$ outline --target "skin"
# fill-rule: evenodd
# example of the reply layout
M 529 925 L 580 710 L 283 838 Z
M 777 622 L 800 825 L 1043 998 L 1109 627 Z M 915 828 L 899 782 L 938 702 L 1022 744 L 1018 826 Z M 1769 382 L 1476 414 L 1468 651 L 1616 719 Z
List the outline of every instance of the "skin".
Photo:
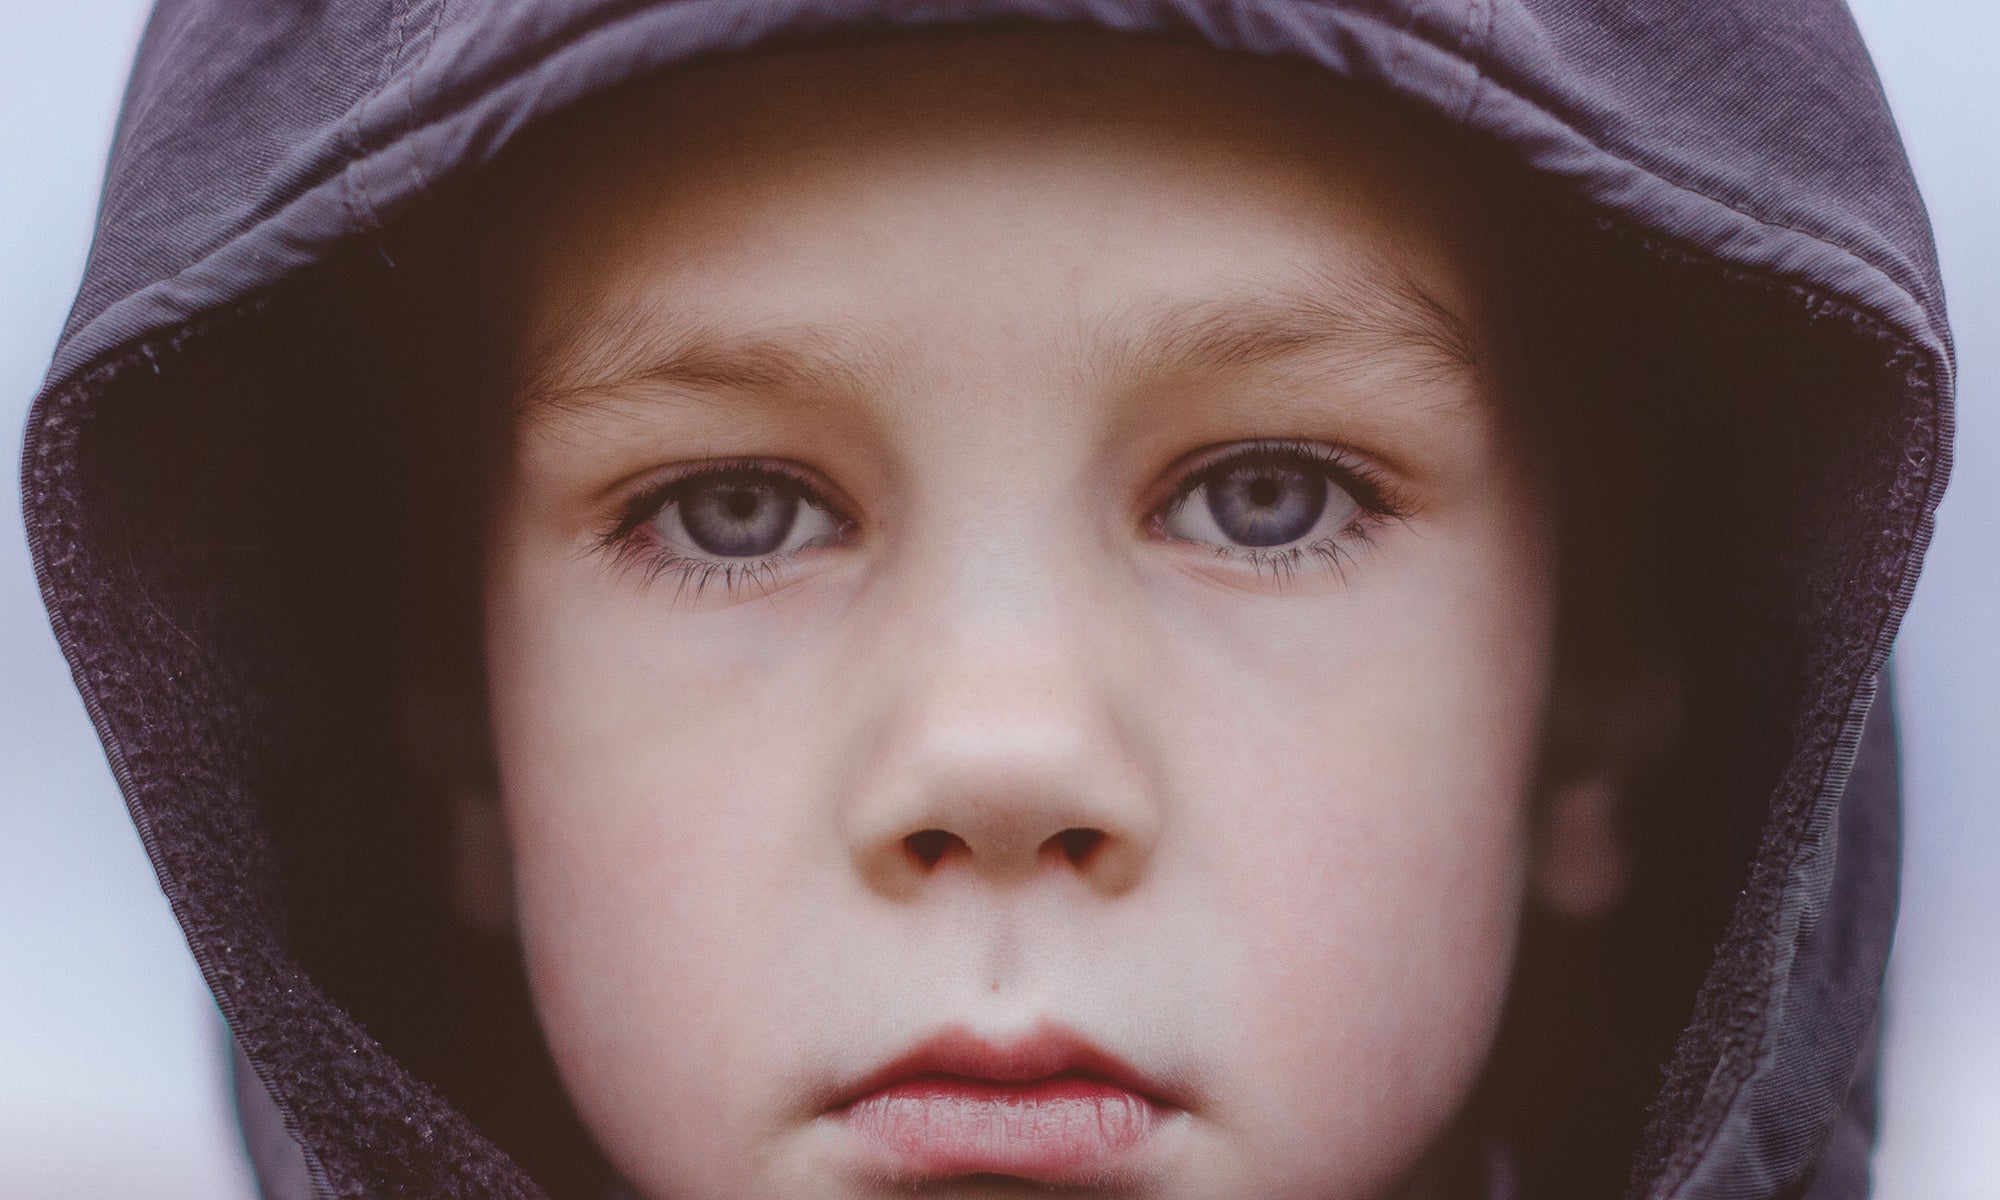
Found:
M 1551 530 L 1484 370 L 1493 298 L 1459 182 L 1409 150 L 1410 130 L 1326 82 L 1281 67 L 1133 40 L 993 35 L 787 52 L 703 67 L 622 99 L 546 143 L 490 242 L 491 288 L 506 304 L 513 423 L 486 530 L 484 614 L 490 713 L 529 981 L 555 1061 L 587 1127 L 645 1197 L 1013 1196 L 1035 1189 L 1010 1178 L 913 1180 L 862 1161 L 824 1110 L 832 1091 L 947 1025 L 1002 1039 L 1055 1020 L 1181 1091 L 1187 1102 L 1125 1171 L 1076 1194 L 1266 1200 L 1437 1194 L 1451 1128 L 1492 1044 L 1530 891 L 1579 913 L 1605 904 L 1599 793 L 1536 794 L 1553 630 Z M 1172 509 L 1175 486 L 1218 449 L 1277 438 L 1337 453 L 1395 496 L 1395 515 L 1361 514 L 1296 561 L 1205 542 L 1199 495 Z M 819 541 L 778 562 L 694 572 L 661 561 L 677 518 L 633 519 L 646 488 L 719 459 L 789 462 L 826 495 Z

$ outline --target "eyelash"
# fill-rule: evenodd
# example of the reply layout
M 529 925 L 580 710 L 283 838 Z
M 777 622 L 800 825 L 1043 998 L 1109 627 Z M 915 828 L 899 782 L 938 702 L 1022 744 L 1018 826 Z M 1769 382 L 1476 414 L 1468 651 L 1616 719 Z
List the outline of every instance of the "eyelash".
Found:
M 632 497 L 612 523 L 598 536 L 597 547 L 611 555 L 615 567 L 639 571 L 647 583 L 671 576 L 676 578 L 676 598 L 699 596 L 710 584 L 719 583 L 731 597 L 743 588 L 774 584 L 779 569 L 802 551 L 736 560 L 708 559 L 674 552 L 646 532 L 646 526 L 697 482 L 720 474 L 737 475 L 779 482 L 797 489 L 803 502 L 835 517 L 846 531 L 854 525 L 804 470 L 780 461 L 760 459 L 712 459 L 691 465 L 651 484 Z
M 1235 468 L 1264 463 L 1306 468 L 1352 498 L 1357 507 L 1354 517 L 1335 534 L 1306 545 L 1272 549 L 1211 545 L 1217 557 L 1249 564 L 1260 578 L 1268 574 L 1282 584 L 1291 581 L 1308 559 L 1315 558 L 1339 575 L 1351 561 L 1354 545 L 1367 546 L 1385 523 L 1406 521 L 1414 512 L 1383 473 L 1357 454 L 1340 447 L 1293 438 L 1237 444 L 1200 461 L 1200 465 L 1184 474 L 1167 500 L 1155 508 L 1146 523 L 1157 531 L 1167 517 L 1202 487 L 1219 480 Z
M 1260 578 L 1267 573 L 1281 582 L 1292 580 L 1309 557 L 1323 561 L 1327 568 L 1341 573 L 1352 557 L 1347 541 L 1368 545 L 1383 523 L 1408 519 L 1412 512 L 1381 472 L 1352 452 L 1336 447 L 1298 439 L 1241 443 L 1205 459 L 1182 476 L 1166 500 L 1154 507 L 1144 523 L 1158 537 L 1166 515 L 1188 501 L 1198 489 L 1247 464 L 1279 464 L 1306 468 L 1352 498 L 1358 511 L 1337 535 L 1306 545 L 1273 550 L 1213 545 L 1217 557 L 1248 563 Z M 802 550 L 739 560 L 702 558 L 675 552 L 647 533 L 646 526 L 697 482 L 723 473 L 776 481 L 797 489 L 803 502 L 830 514 L 849 532 L 854 524 L 805 471 L 783 461 L 763 459 L 715 459 L 693 464 L 652 483 L 633 496 L 596 540 L 597 548 L 610 554 L 617 568 L 639 571 L 647 582 L 676 577 L 676 599 L 698 596 L 712 584 L 720 584 L 729 596 L 741 589 L 775 584 L 780 569 Z

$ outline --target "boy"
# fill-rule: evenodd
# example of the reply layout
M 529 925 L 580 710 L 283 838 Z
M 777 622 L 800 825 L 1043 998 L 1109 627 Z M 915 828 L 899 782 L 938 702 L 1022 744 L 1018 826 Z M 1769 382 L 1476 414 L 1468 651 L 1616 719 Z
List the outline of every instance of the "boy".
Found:
M 1318 68 L 1104 33 L 1002 30 L 773 48 L 645 78 L 666 40 L 635 17 L 529 8 L 480 20 L 397 12 L 384 97 L 288 158 L 247 226 L 169 280 L 80 321 L 57 368 L 28 457 L 30 520 L 51 605 L 168 889 L 242 1045 L 327 1194 L 524 1194 L 534 1185 L 382 1049 L 390 1045 L 552 1188 L 690 1197 L 1028 1194 L 1298 1197 L 1602 1194 L 1606 1145 L 1650 1194 L 1853 1195 L 1866 1146 L 1834 1140 L 1871 1020 L 1893 874 L 1889 789 L 1843 781 L 1934 497 L 1945 370 L 1930 278 L 1881 244 L 1831 252 L 1788 196 L 1730 196 L 1797 219 L 1753 221 L 1605 154 L 1577 164 L 1504 76 L 1521 16 L 1297 10 L 1146 16 L 1224 48 L 1316 58 Z M 483 1020 L 466 926 L 485 921 L 527 981 L 535 1033 L 461 1036 Z M 1438 125 L 1437 114 L 1485 131 L 1610 215 L 1572 269 L 1554 196 Z M 659 62 L 814 29 L 829 15 L 746 9 Z M 88 370 L 101 324 L 172 305 L 175 335 Z M 1576 1070 L 1564 1051 L 1587 1020 L 1648 1070 Z M 1593 1126 L 1564 1120 L 1666 1061 L 1666 1087 Z M 341 259 L 335 240 L 381 220 L 402 274 Z M 1655 1012 L 1611 1012 L 1653 968 L 1669 979 L 1670 1057 Z M 525 115 L 550 117 L 484 175 L 468 171 Z M 1328 79 L 1324 67 L 1419 100 L 1417 113 Z M 1685 680 L 1669 713 L 1651 700 L 1649 661 Z M 569 1106 L 583 1136 L 559 1151 L 539 1127 Z M 382 285 L 397 298 L 391 322 L 352 316 Z M 1893 169 L 1867 203 L 1912 203 Z M 560 115 L 566 95 L 638 83 Z M 1703 971 L 1675 954 L 1721 941 Z M 1807 170 L 1770 147 L 1759 171 Z M 544 1046 L 561 1091 L 533 1081 Z M 181 403 L 117 401 L 152 386 Z
M 1493 391 L 1477 217 L 1391 123 L 1307 76 L 1140 41 L 987 38 L 800 52 L 697 70 L 565 133 L 488 246 L 510 320 L 512 426 L 486 541 L 485 660 L 499 788 L 512 833 L 523 944 L 545 1030 L 586 1124 L 643 1196 L 851 1195 L 978 1175 L 1187 1197 L 1437 1194 L 1401 1185 L 1463 1104 L 1498 1020 L 1524 887 L 1588 914 L 1616 888 L 1606 789 L 1579 764 L 1541 831 L 1528 818 L 1554 639 L 1551 534 Z

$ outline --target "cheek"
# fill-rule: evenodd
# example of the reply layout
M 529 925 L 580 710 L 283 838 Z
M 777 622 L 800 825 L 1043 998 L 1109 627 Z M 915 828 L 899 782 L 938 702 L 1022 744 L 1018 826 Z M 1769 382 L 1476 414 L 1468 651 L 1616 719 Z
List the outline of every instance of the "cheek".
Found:
M 815 803 L 797 787 L 804 745 L 770 727 L 796 714 L 776 710 L 742 659 L 743 640 L 672 638 L 665 606 L 549 550 L 494 573 L 487 612 L 487 658 L 495 744 L 514 849 L 521 938 L 537 1007 L 553 1054 L 582 1116 L 615 1157 L 630 1163 L 682 1156 L 676 1176 L 697 1181 L 719 1168 L 696 1151 L 724 1164 L 767 1122 L 770 1081 L 785 1071 L 785 1050 L 757 1020 L 791 984 L 796 947 L 816 941 L 792 898 L 811 869 L 805 815 Z M 666 1146 L 656 1135 L 663 1120 L 684 1133 Z
M 1276 1153 L 1310 1157 L 1331 1133 L 1373 1147 L 1412 1146 L 1411 1131 L 1442 1127 L 1482 1066 L 1507 990 L 1527 865 L 1528 804 L 1548 677 L 1552 611 L 1545 565 L 1528 520 L 1496 512 L 1489 524 L 1438 530 L 1357 566 L 1339 595 L 1248 613 L 1212 603 L 1182 607 L 1169 644 L 1186 648 L 1151 694 L 1172 699 L 1162 722 L 1187 734 L 1177 745 L 1182 837 L 1239 940 L 1229 1034 L 1246 1058 L 1236 1102 L 1257 1116 Z

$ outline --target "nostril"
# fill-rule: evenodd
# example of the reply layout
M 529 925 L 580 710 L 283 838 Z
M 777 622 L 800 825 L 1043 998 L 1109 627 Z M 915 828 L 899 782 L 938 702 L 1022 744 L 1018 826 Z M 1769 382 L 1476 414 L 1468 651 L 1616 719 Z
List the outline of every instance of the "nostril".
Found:
M 1055 835 L 1047 843 L 1056 847 L 1071 864 L 1078 867 L 1084 867 L 1107 838 L 1102 830 L 1083 828 L 1071 828 Z
M 938 829 L 926 829 L 907 835 L 903 840 L 906 853 L 923 867 L 927 869 L 934 866 L 955 846 L 962 848 L 966 845 L 960 837 L 947 831 Z

